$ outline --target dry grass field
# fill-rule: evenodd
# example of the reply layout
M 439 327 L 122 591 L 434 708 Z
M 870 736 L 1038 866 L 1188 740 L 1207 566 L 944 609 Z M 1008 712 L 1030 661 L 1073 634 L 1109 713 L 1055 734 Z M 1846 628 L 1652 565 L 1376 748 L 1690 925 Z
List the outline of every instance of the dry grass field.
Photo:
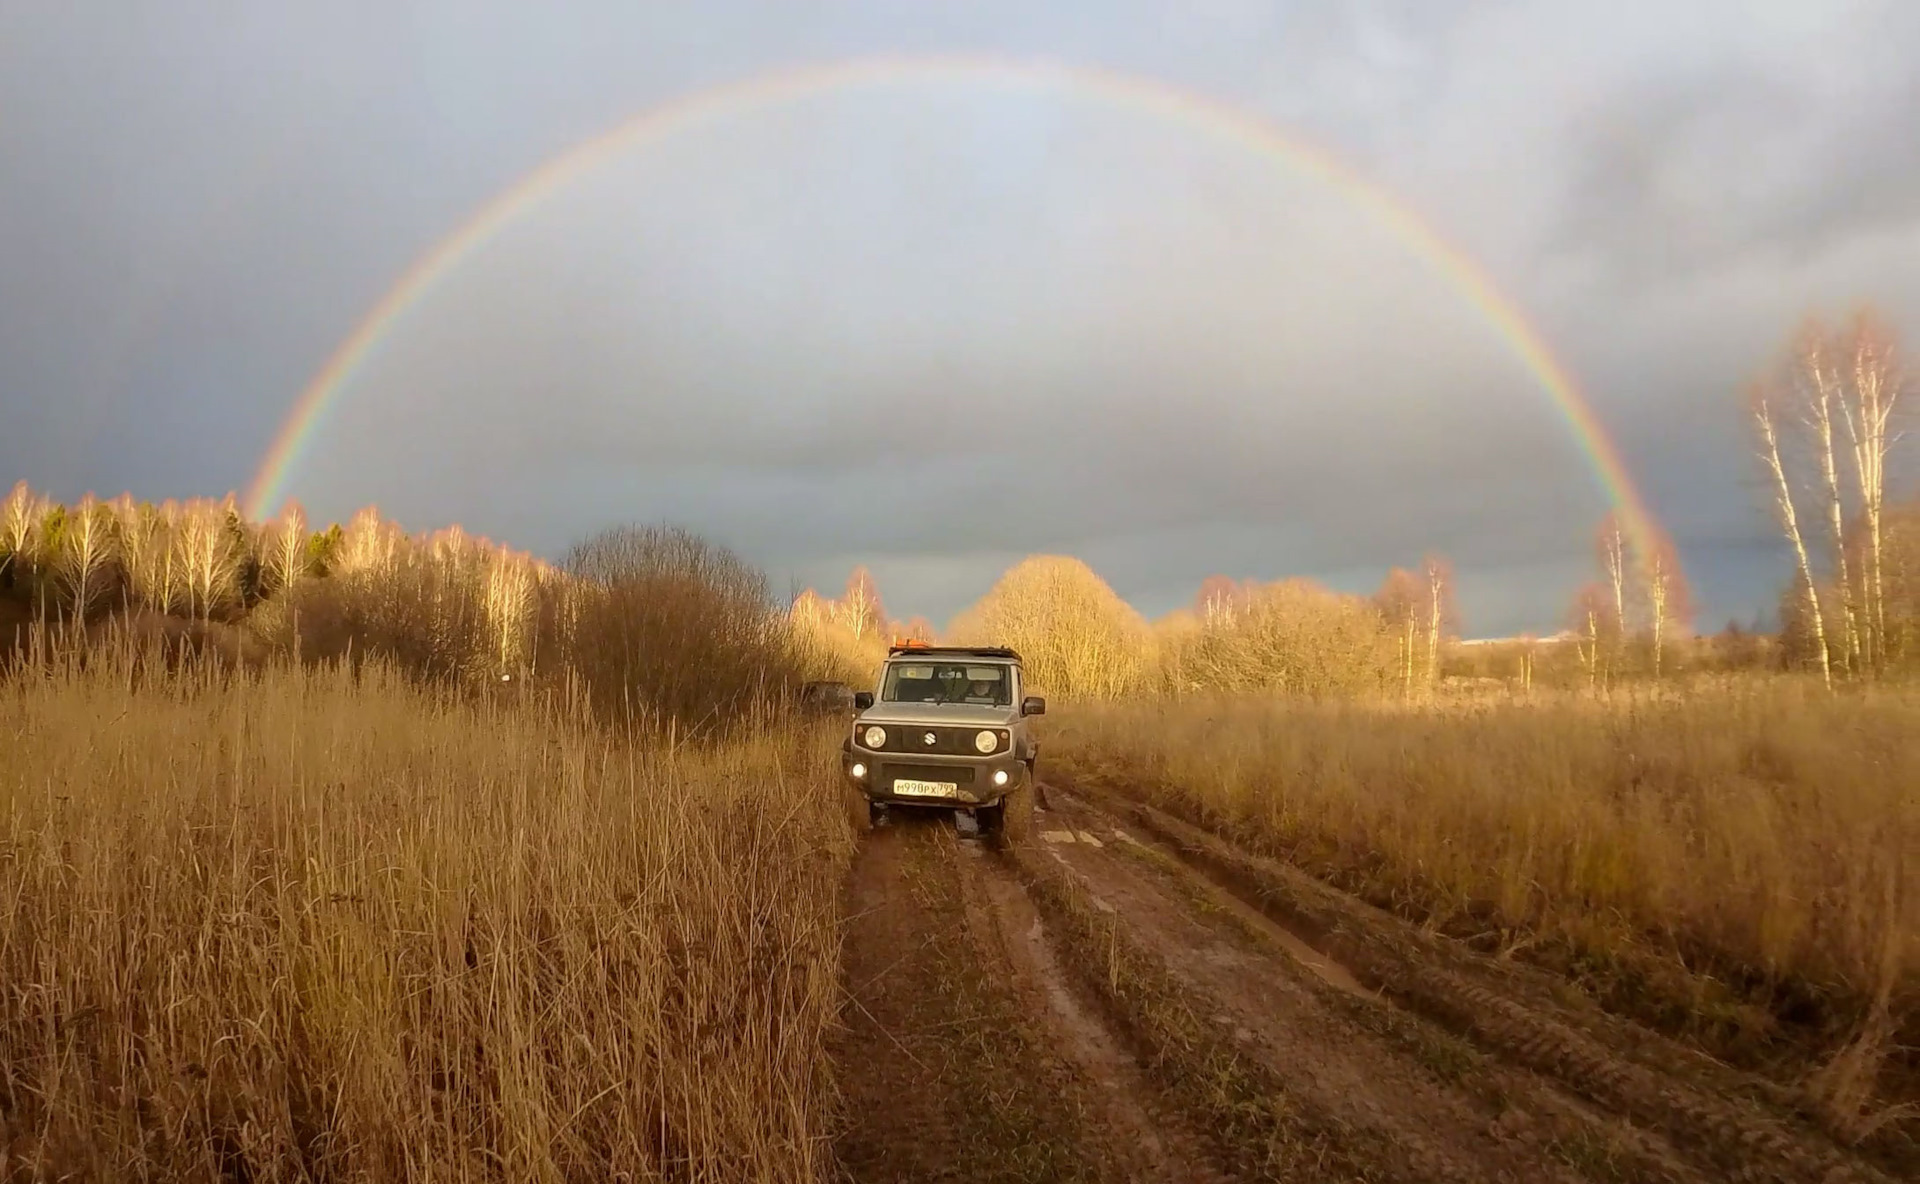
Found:
M 0 1180 L 815 1180 L 828 1171 L 833 1101 L 822 1038 L 838 1007 L 837 893 L 853 843 L 815 733 L 770 719 L 748 739 L 690 753 L 595 728 L 564 696 L 462 700 L 424 690 L 377 664 L 227 673 L 208 665 L 176 673 L 110 650 L 56 661 L 0 683 Z
M 1807 1070 L 1845 1044 L 1855 1053 L 1831 1062 L 1808 1086 L 1842 1122 L 1874 1108 L 1866 1093 L 1883 1056 L 1914 1035 L 1920 1012 L 1920 695 L 1887 689 L 1833 696 L 1810 684 L 1777 678 L 1724 683 L 1680 695 L 1546 698 L 1541 701 L 1451 708 L 1212 700 L 1078 707 L 1054 717 L 1046 756 L 1076 779 L 1136 794 L 1437 929 L 1565 970 L 1618 1009 L 1704 1039 L 1719 1053 Z
M 55 506 L 21 488 L 6 502 L 0 617 L 0 1181 L 568 1181 L 1235 1180 L 1888 1181 L 1920 1167 L 1920 696 L 1893 676 L 1821 681 L 1689 642 L 1657 677 L 1615 631 L 1514 667 L 1523 650 L 1456 655 L 1377 605 L 1299 583 L 1212 589 L 1200 607 L 1148 628 L 1084 563 L 1042 556 L 1012 569 L 966 627 L 1017 644 L 1054 711 L 1039 720 L 1046 799 L 1029 842 L 983 835 L 940 810 L 868 812 L 838 781 L 843 717 L 794 713 L 801 688 L 826 675 L 867 680 L 894 628 L 862 572 L 837 601 L 805 593 L 784 609 L 739 557 L 678 530 L 620 528 L 589 538 L 555 567 L 449 530 L 414 537 L 370 511 L 317 534 L 297 514 L 257 527 L 227 504 Z

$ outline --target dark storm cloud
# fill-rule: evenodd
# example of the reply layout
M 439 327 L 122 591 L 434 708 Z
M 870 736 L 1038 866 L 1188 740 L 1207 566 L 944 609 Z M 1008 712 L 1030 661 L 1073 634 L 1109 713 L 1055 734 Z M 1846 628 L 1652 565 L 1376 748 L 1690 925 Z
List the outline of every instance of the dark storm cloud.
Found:
M 1813 81 L 1739 62 L 1657 77 L 1631 92 L 1612 95 L 1573 125 L 1578 167 L 1569 179 L 1561 245 L 1602 256 L 1631 282 L 1645 283 L 1726 263 L 1753 252 L 1801 262 L 1852 236 L 1910 229 L 1920 220 L 1920 152 L 1914 149 L 1913 127 L 1920 114 L 1920 81 L 1907 60 L 1874 71 L 1875 51 L 1850 83 L 1849 115 L 1839 122 Z
M 1589 535 L 1604 505 L 1581 446 L 1514 353 L 1448 277 L 1332 189 L 1267 159 L 1065 94 L 913 87 L 817 98 L 672 138 L 583 176 L 463 261 L 388 331 L 327 418 L 291 491 L 328 515 L 373 499 L 412 527 L 452 521 L 547 552 L 613 519 L 675 519 L 709 532 L 766 565 L 774 582 L 836 583 L 854 562 L 871 564 L 895 610 L 950 616 L 1023 552 L 1078 552 L 1149 612 L 1183 603 L 1201 576 L 1307 573 L 1356 589 L 1436 548 L 1458 562 L 1470 630 L 1552 627 L 1589 561 Z M 1093 62 L 1194 88 L 1280 120 L 1386 185 L 1488 268 L 1576 373 L 1699 581 L 1709 624 L 1770 605 L 1779 574 L 1740 422 L 1737 392 L 1803 312 L 1871 298 L 1920 331 L 1920 8 L 1894 0 L 1833 3 L 1206 2 L 1045 5 L 792 4 L 747 0 L 694 6 L 439 3 L 258 6 L 198 3 L 0 7 L 0 481 L 23 475 L 67 498 L 88 487 L 166 497 L 242 487 L 294 395 L 411 260 L 538 162 L 668 96 L 763 69 L 882 51 L 958 51 Z

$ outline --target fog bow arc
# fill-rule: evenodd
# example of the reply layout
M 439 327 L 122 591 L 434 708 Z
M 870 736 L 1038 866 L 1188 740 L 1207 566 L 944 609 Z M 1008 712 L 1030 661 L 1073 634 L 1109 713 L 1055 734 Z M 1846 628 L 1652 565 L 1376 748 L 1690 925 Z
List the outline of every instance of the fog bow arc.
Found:
M 1394 232 L 1404 245 L 1436 267 L 1493 328 L 1560 411 L 1630 540 L 1643 558 L 1661 545 L 1662 534 L 1615 446 L 1570 373 L 1537 330 L 1473 258 L 1450 242 L 1416 211 L 1318 146 L 1291 135 L 1262 116 L 1226 101 L 1154 79 L 1082 64 L 987 57 L 888 55 L 778 70 L 700 89 L 667 100 L 546 161 L 484 204 L 460 226 L 413 262 L 336 349 L 297 398 L 262 459 L 245 498 L 249 515 L 260 519 L 275 512 L 314 435 L 356 371 L 398 323 L 475 249 L 551 195 L 615 156 L 675 136 L 690 134 L 718 120 L 836 91 L 937 80 L 1004 89 L 1065 92 L 1252 151 L 1286 168 L 1329 185 Z

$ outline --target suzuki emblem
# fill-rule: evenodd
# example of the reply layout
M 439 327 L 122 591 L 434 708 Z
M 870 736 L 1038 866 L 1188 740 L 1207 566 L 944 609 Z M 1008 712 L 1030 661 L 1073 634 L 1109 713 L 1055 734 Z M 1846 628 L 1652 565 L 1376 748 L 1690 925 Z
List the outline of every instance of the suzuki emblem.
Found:
M 932 732 L 927 732 L 924 736 L 924 743 L 932 747 L 936 742 L 936 735 Z

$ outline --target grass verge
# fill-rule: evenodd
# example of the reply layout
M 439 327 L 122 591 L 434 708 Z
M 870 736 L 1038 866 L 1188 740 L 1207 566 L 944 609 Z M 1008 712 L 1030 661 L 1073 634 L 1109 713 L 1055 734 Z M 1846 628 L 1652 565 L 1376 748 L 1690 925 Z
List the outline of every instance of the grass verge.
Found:
M 1100 1179 L 1097 1148 L 1081 1147 L 1075 1133 L 1085 1129 L 1083 1100 L 1030 1015 L 1024 1014 L 1005 984 L 995 979 L 982 949 L 989 939 L 973 929 L 979 919 L 962 896 L 955 838 L 944 829 L 915 839 L 907 866 L 908 885 L 929 924 L 928 973 L 915 977 L 933 989 L 924 1004 L 929 1014 L 943 1017 L 937 1040 L 922 1042 L 925 1055 L 939 1059 L 944 1084 L 961 1104 L 958 1123 L 967 1180 L 1007 1182 L 1078 1181 Z
M 0 1039 L 0 1178 L 124 1180 L 818 1180 L 829 1172 L 830 1085 L 822 1039 L 838 1008 L 838 888 L 852 847 L 826 739 L 793 729 L 699 752 L 636 744 L 597 729 L 580 714 L 536 699 L 471 702 L 424 692 L 382 667 L 181 672 L 101 652 L 0 681 Z

